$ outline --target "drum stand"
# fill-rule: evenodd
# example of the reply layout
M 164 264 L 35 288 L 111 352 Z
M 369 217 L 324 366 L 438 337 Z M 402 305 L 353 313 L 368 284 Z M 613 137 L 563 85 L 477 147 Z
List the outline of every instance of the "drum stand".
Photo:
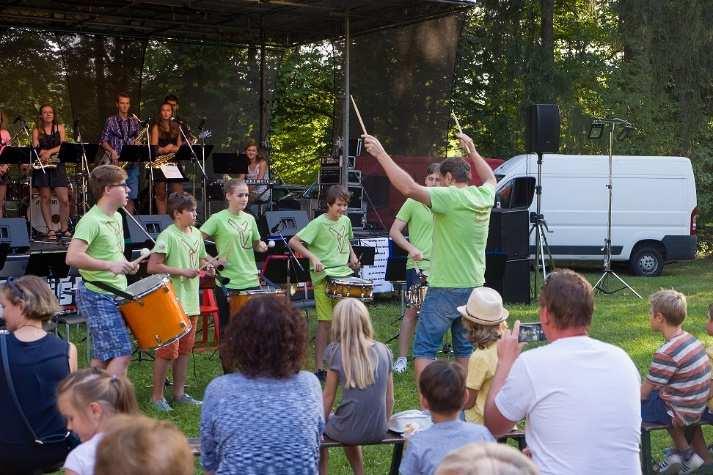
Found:
M 28 184 L 28 221 L 30 240 L 32 242 L 39 242 L 33 238 L 32 217 L 32 191 L 33 185 L 32 180 L 33 162 L 31 158 L 30 165 L 29 163 L 31 169 Z M 34 156 L 42 171 L 46 174 L 45 168 L 40 159 L 36 149 L 33 147 L 31 135 L 27 127 L 27 123 L 23 120 L 21 124 L 23 130 L 28 139 L 32 151 L 31 152 Z M 49 223 L 45 223 L 46 226 L 49 233 Z

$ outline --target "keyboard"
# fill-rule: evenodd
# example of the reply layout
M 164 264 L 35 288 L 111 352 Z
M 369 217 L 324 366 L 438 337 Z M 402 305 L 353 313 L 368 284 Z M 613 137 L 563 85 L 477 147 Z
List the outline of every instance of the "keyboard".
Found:
M 245 179 L 245 183 L 248 185 L 253 186 L 259 186 L 264 185 L 271 186 L 276 184 L 277 183 L 275 180 L 263 179 Z

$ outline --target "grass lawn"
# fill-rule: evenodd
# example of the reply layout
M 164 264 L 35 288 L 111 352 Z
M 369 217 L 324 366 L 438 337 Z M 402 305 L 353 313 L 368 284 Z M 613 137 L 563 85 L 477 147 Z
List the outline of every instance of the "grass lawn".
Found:
M 689 316 L 684 325 L 685 329 L 708 342 L 704 331 L 707 307 L 713 300 L 713 258 L 703 258 L 686 264 L 668 264 L 662 276 L 655 278 L 637 278 L 627 274 L 623 269 L 614 269 L 645 298 L 641 301 L 627 291 L 622 291 L 612 295 L 597 295 L 591 336 L 621 347 L 630 355 L 642 374 L 646 372 L 652 353 L 661 342 L 661 336 L 650 331 L 648 316 L 648 295 L 661 288 L 675 288 L 687 295 Z M 151 361 L 133 362 L 129 369 L 130 378 L 134 382 L 141 408 L 148 415 L 173 421 L 190 437 L 198 437 L 200 409 L 180 407 L 169 415 L 155 413 L 150 407 Z M 221 374 L 219 360 L 209 352 L 196 354 L 189 368 L 188 393 L 201 399 L 205 388 L 211 379 Z M 396 300 L 385 300 L 369 306 L 377 337 L 381 341 L 386 341 L 398 331 L 399 305 Z M 408 373 L 394 376 L 395 388 L 395 411 L 417 408 L 418 403 L 411 367 Z M 391 454 L 391 446 L 385 447 L 367 447 L 364 451 L 366 472 L 370 474 L 385 474 L 388 470 Z M 510 313 L 510 326 L 517 319 L 534 322 L 537 318 L 536 304 L 526 305 L 508 306 Z M 339 474 L 351 473 L 342 451 L 333 448 L 330 454 L 330 473 Z M 671 444 L 666 432 L 655 432 L 652 439 L 655 457 L 660 457 L 663 448 Z M 597 267 L 577 268 L 594 284 L 601 274 Z M 314 335 L 315 325 L 314 312 L 310 312 L 310 335 Z M 706 439 L 713 444 L 713 429 L 707 427 Z M 313 369 L 313 356 L 305 362 L 306 369 Z M 398 353 L 397 344 L 394 340 L 390 345 L 394 353 Z M 80 364 L 87 364 L 82 359 L 84 354 L 80 344 Z

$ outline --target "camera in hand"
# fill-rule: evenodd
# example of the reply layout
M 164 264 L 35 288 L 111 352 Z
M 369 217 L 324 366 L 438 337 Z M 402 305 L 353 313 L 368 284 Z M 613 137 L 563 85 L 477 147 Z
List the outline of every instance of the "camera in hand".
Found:
M 542 329 L 541 323 L 521 323 L 519 329 L 518 342 L 530 342 L 547 341 L 543 330 Z

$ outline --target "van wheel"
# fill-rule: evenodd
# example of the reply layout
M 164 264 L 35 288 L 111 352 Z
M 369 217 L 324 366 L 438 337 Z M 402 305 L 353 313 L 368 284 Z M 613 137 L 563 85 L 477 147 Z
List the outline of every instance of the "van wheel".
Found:
M 630 270 L 634 275 L 639 276 L 653 277 L 661 275 L 664 265 L 664 260 L 660 250 L 652 246 L 643 246 L 636 249 L 632 254 L 629 261 Z

